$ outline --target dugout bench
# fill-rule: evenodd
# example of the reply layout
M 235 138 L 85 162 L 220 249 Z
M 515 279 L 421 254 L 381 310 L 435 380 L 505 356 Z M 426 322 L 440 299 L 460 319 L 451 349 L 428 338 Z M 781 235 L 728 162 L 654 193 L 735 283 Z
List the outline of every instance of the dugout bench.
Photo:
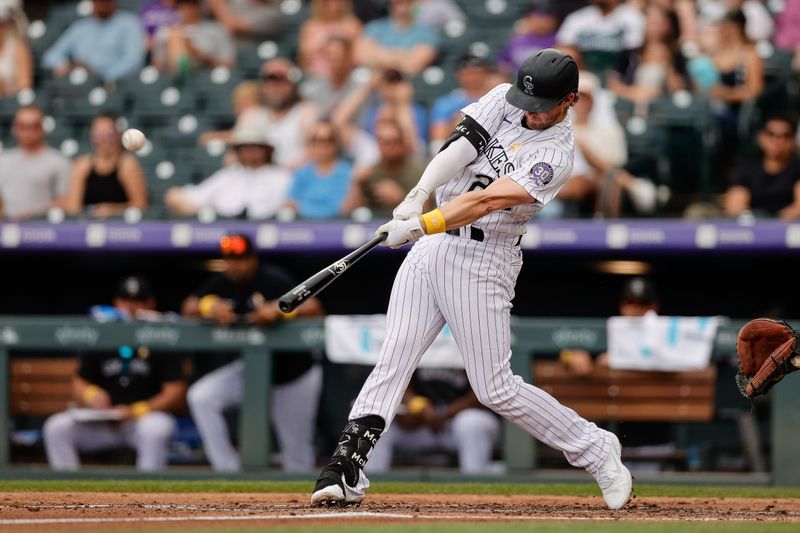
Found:
M 37 369 L 28 361 L 11 357 L 9 352 L 56 351 L 71 355 L 80 350 L 116 349 L 123 344 L 146 346 L 156 350 L 238 352 L 242 354 L 246 367 L 244 400 L 240 417 L 240 448 L 243 470 L 264 469 L 270 464 L 270 432 L 267 417 L 269 410 L 272 352 L 320 349 L 324 347 L 324 332 L 322 319 L 298 320 L 267 329 L 210 326 L 199 322 L 131 323 L 99 323 L 87 318 L 63 317 L 0 317 L 0 469 L 7 467 L 9 460 L 9 416 L 13 413 L 43 414 L 62 405 L 54 403 L 65 392 L 63 378 L 67 367 L 49 366 L 52 382 L 32 379 Z M 597 352 L 605 349 L 606 341 L 605 319 L 530 319 L 514 317 L 512 321 L 512 369 L 526 381 L 540 385 L 532 374 L 531 356 L 536 353 L 555 353 L 566 347 Z M 797 374 L 788 377 L 772 391 L 772 485 L 800 486 L 800 465 L 794 459 L 795 443 L 800 431 L 800 383 Z M 512 424 L 505 423 L 503 457 L 510 472 L 530 471 L 537 466 L 534 439 Z M 744 320 L 723 325 L 717 335 L 714 353 L 715 358 L 730 358 L 735 351 L 736 335 Z M 686 416 L 707 415 L 708 402 L 699 412 L 689 407 Z M 558 397 L 567 391 L 554 391 Z M 570 399 L 559 397 L 569 405 Z M 30 376 L 19 381 L 15 377 Z
M 594 422 L 603 422 L 607 424 L 606 428 L 619 435 L 619 424 L 627 422 L 662 422 L 676 425 L 678 450 L 649 451 L 647 455 L 638 456 L 639 460 L 656 461 L 660 463 L 677 461 L 684 462 L 689 423 L 714 421 L 716 410 L 717 365 L 713 364 L 702 370 L 678 372 L 620 370 L 597 366 L 588 376 L 577 376 L 559 361 L 534 361 L 533 374 L 534 383 L 585 418 Z M 633 456 L 625 453 L 634 451 L 629 447 L 623 447 L 623 460 L 634 460 Z M 752 446 L 742 438 L 749 456 L 758 446 Z M 751 463 L 760 465 L 758 471 L 762 471 L 763 461 L 751 458 Z
M 77 358 L 14 357 L 10 362 L 10 415 L 18 416 L 44 417 L 65 410 L 72 400 L 71 388 L 71 381 L 77 369 Z
M 270 410 L 271 350 L 293 351 L 320 348 L 324 341 L 320 323 L 300 325 L 296 328 L 276 328 L 269 330 L 246 327 L 218 327 L 192 321 L 155 323 L 141 322 L 102 324 L 87 318 L 63 317 L 24 318 L 0 317 L 0 470 L 9 464 L 10 423 L 9 416 L 12 412 L 41 416 L 63 409 L 67 398 L 64 394 L 64 376 L 70 361 L 40 363 L 27 356 L 10 358 L 9 351 L 31 354 L 38 350 L 49 353 L 60 352 L 70 356 L 81 350 L 116 350 L 121 345 L 144 346 L 161 351 L 202 352 L 240 352 L 246 365 L 244 399 L 240 417 L 240 452 L 243 469 L 268 467 L 270 455 L 270 430 L 266 414 Z M 48 375 L 32 379 L 37 369 L 46 371 Z M 11 384 L 11 376 L 28 376 L 17 383 Z M 51 398 L 46 391 L 49 386 L 55 387 Z
M 597 368 L 588 376 L 576 376 L 557 361 L 537 361 L 534 365 L 534 383 L 589 420 L 610 422 L 619 421 L 704 422 L 712 420 L 714 416 L 717 369 L 713 364 L 704 370 L 676 372 L 637 371 Z

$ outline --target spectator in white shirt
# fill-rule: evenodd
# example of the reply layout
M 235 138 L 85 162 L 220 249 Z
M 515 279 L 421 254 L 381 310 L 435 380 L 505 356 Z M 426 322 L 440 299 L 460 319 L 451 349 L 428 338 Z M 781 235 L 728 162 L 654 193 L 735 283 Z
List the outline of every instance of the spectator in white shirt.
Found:
M 212 209 L 217 215 L 228 218 L 267 219 L 274 216 L 280 207 L 285 203 L 292 177 L 289 172 L 272 164 L 273 143 L 267 137 L 263 129 L 239 125 L 233 132 L 231 143 L 239 164 L 224 167 L 199 184 L 169 189 L 165 196 L 165 203 L 172 214 L 182 216 L 192 216 L 204 209 Z
M 697 4 L 699 15 L 698 32 L 713 31 L 711 26 L 719 21 L 730 11 L 740 9 L 746 18 L 745 35 L 749 40 L 755 42 L 771 39 L 775 29 L 775 23 L 769 11 L 763 2 L 758 0 L 699 0 Z
M 303 100 L 299 92 L 298 83 L 302 73 L 289 59 L 278 57 L 263 63 L 261 71 L 263 106 L 250 108 L 237 117 L 236 127 L 247 125 L 257 127 L 268 133 L 275 143 L 274 162 L 282 167 L 292 170 L 307 162 L 306 139 L 309 131 L 318 118 L 319 113 L 315 103 Z
M 621 0 L 591 0 L 591 5 L 579 9 L 567 16 L 556 35 L 556 42 L 558 46 L 570 49 L 583 55 L 590 70 L 597 71 L 613 65 L 613 55 L 625 50 L 636 49 L 642 45 L 644 38 L 644 14 Z M 597 61 L 594 56 L 600 54 L 605 54 L 611 56 L 605 63 L 594 65 Z

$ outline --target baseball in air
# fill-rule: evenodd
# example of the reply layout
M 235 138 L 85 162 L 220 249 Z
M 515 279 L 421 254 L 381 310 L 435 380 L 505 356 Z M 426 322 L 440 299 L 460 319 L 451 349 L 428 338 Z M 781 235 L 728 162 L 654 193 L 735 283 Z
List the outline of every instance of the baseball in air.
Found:
M 141 149 L 146 143 L 146 138 L 143 132 L 137 129 L 129 128 L 124 131 L 122 135 L 122 143 L 125 148 L 130 151 L 135 152 Z

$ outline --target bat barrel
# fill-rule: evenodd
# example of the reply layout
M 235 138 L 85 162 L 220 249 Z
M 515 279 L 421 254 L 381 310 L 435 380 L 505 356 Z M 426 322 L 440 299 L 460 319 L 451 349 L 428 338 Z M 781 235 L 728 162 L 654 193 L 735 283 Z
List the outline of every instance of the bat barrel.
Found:
M 295 307 L 292 300 L 283 298 L 279 299 L 278 306 L 281 312 L 285 313 L 289 313 L 293 311 Z
M 342 274 L 353 264 L 386 239 L 387 234 L 382 233 L 356 250 L 312 276 L 279 298 L 278 307 L 284 313 L 289 313 L 293 311 L 309 298 L 316 295 Z
M 278 302 L 278 306 L 281 312 L 286 313 L 290 313 L 293 311 L 301 304 L 305 301 L 305 298 L 301 298 L 296 296 L 290 292 L 281 297 Z

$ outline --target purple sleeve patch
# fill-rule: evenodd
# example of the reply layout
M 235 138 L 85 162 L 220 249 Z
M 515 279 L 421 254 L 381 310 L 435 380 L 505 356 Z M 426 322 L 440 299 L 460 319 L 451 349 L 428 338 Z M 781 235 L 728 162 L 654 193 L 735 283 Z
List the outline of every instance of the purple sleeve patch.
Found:
M 534 164 L 530 172 L 530 178 L 537 187 L 542 187 L 548 184 L 552 179 L 554 175 L 553 167 L 549 164 L 544 162 L 539 162 Z

